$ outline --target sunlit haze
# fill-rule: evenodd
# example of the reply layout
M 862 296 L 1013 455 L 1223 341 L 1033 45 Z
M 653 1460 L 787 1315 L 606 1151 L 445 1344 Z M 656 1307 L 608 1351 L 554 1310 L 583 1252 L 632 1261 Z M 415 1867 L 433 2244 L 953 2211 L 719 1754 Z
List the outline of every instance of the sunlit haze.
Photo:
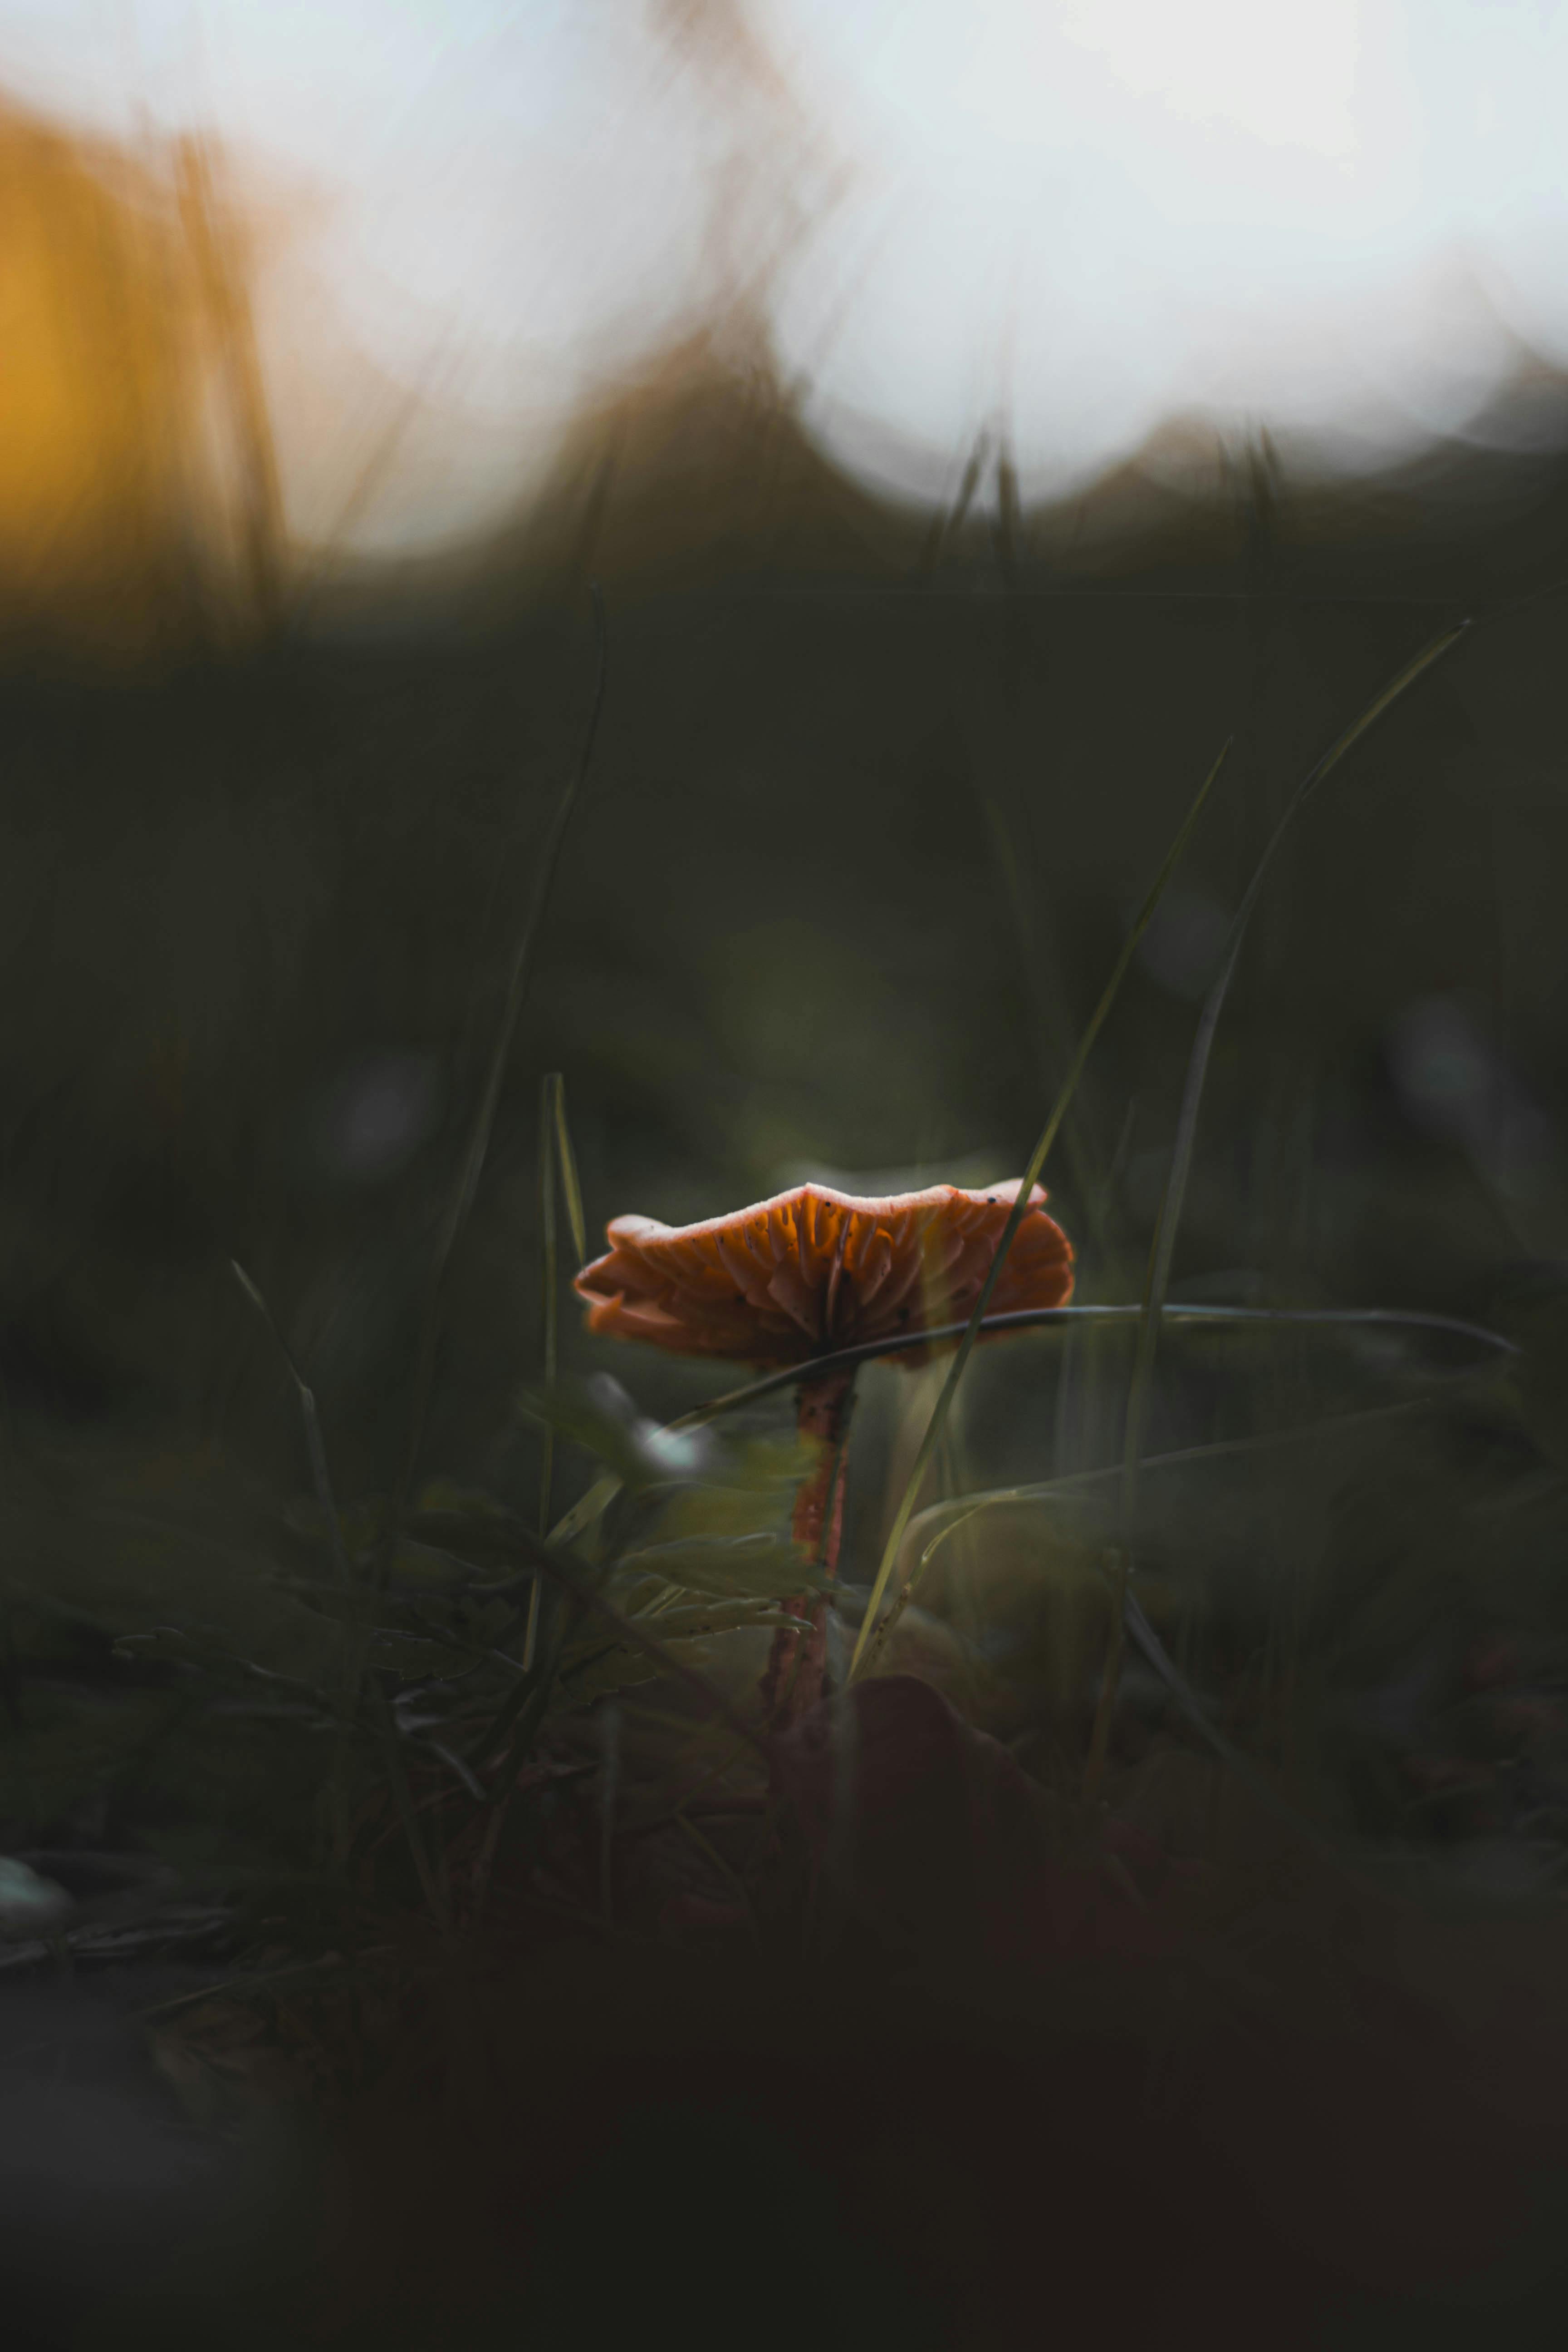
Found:
M 1568 116 L 1568 15 L 1556 0 L 0 0 L 0 89 L 58 121 L 128 139 L 189 128 L 211 132 L 258 215 L 258 327 L 294 530 L 385 548 L 439 541 L 479 526 L 525 487 L 577 403 L 678 332 L 740 299 L 763 312 L 809 426 L 843 463 L 909 496 L 941 497 L 983 426 L 1010 434 L 1026 488 L 1044 493 L 1084 484 L 1178 415 L 1238 433 L 1263 425 L 1320 460 L 1360 467 L 1436 436 L 1551 431 L 1525 407 L 1488 407 L 1530 361 L 1568 357 L 1568 206 L 1560 125 Z M 372 495 L 353 499 L 367 457 L 384 440 L 390 456 Z

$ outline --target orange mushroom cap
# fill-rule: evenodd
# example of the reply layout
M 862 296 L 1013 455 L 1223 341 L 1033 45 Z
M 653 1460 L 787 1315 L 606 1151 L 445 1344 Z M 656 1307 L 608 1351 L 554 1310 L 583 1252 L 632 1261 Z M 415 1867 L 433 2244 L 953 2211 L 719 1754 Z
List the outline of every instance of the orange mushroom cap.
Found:
M 640 1215 L 617 1217 L 606 1228 L 611 1248 L 575 1277 L 593 1333 L 638 1339 L 679 1353 L 782 1365 L 967 1317 L 973 1307 L 1020 1187 L 1017 1179 L 977 1192 L 944 1185 L 887 1198 L 859 1198 L 811 1183 L 728 1215 L 677 1228 Z M 1037 1185 L 1001 1271 L 988 1310 L 997 1313 L 1058 1306 L 1071 1294 L 1073 1253 L 1067 1235 L 1044 1211 L 1045 1191 Z M 924 1360 L 918 1349 L 900 1358 L 905 1363 Z

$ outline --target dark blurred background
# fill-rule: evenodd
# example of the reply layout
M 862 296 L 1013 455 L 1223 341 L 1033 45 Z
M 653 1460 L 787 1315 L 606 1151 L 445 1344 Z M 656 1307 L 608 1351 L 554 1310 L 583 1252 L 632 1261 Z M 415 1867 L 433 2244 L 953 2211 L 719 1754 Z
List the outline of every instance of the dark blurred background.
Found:
M 227 1267 L 244 1262 L 318 1394 L 344 1495 L 384 1486 L 404 1440 L 414 1331 L 435 1230 L 475 1108 L 551 810 L 577 764 L 595 673 L 586 583 L 602 583 L 610 644 L 605 721 L 547 910 L 479 1205 L 454 1269 L 428 1460 L 465 1477 L 495 1470 L 511 1391 L 538 1357 L 538 1080 L 562 1071 L 592 1228 L 626 1208 L 684 1222 L 823 1173 L 862 1187 L 1017 1171 L 1179 818 L 1226 740 L 1230 761 L 1093 1060 L 1049 1182 L 1079 1253 L 1084 1299 L 1137 1296 L 1198 1003 L 1244 882 L 1292 784 L 1406 658 L 1453 617 L 1485 622 L 1379 728 L 1310 806 L 1273 875 L 1222 1028 L 1175 1279 L 1260 1302 L 1420 1307 L 1486 1318 L 1510 1270 L 1563 1245 L 1555 698 L 1563 475 L 1557 461 L 1446 453 L 1369 489 L 1292 485 L 1263 450 L 1206 502 L 1117 483 L 1117 528 L 1074 562 L 1053 512 L 998 518 L 992 485 L 952 533 L 857 490 L 812 451 L 781 394 L 702 342 L 584 425 L 543 509 L 437 582 L 392 573 L 352 596 L 287 605 L 239 646 L 191 637 L 110 670 L 58 636 L 9 665 L 5 1371 L 18 1443 L 113 1445 L 286 1486 L 300 1470 L 295 1419 L 275 1356 Z M 680 1371 L 656 1360 L 621 1370 L 658 1405 L 689 1391 Z
M 994 412 L 924 499 L 839 457 L 778 347 L 767 267 L 719 273 L 715 307 L 594 383 L 482 528 L 375 547 L 354 538 L 300 537 L 274 411 L 294 380 L 253 294 L 277 219 L 210 139 L 119 141 L 14 106 L 0 127 L 10 226 L 1 682 L 5 709 L 0 1365 L 8 1448 L 5 1585 L 23 1647 L 70 1624 L 89 1646 L 174 1617 L 276 1666 L 310 1654 L 320 1626 L 278 1589 L 274 1563 L 309 1541 L 305 1445 L 279 1337 L 315 1393 L 339 1500 L 384 1496 L 405 1467 L 428 1279 L 560 798 L 578 769 L 595 693 L 594 586 L 608 618 L 604 719 L 542 919 L 481 1186 L 449 1269 L 419 1467 L 534 1508 L 539 1439 L 516 1401 L 541 1370 L 540 1082 L 561 1072 L 591 1233 L 628 1209 L 685 1222 L 816 1177 L 873 1192 L 1018 1171 L 1175 827 L 1224 744 L 1227 764 L 1091 1061 L 1047 1177 L 1090 1303 L 1139 1297 L 1198 1006 L 1245 882 L 1296 781 L 1417 649 L 1456 619 L 1476 625 L 1330 777 L 1274 866 L 1221 1026 L 1172 1281 L 1178 1299 L 1435 1311 L 1533 1334 L 1525 1444 L 1554 1448 L 1564 1201 L 1558 688 L 1568 488 L 1568 383 L 1521 349 L 1459 432 L 1349 471 L 1302 441 L 1177 416 L 1091 480 L 1047 497 Z M 986 1351 L 967 1390 L 959 1484 L 1091 1469 L 1118 1459 L 1130 1359 L 1114 1338 Z M 1165 1348 L 1150 1447 L 1241 1437 L 1374 1396 L 1420 1360 L 1275 1335 Z M 851 1546 L 868 1573 L 928 1385 L 890 1369 L 868 1376 Z M 63 1714 L 47 1796 L 22 1777 L 3 1810 L 35 1844 L 101 1810 L 103 1760 Z M 585 1343 L 567 1308 L 563 1364 L 614 1371 L 657 1414 L 712 1392 L 704 1368 Z M 366 430 L 361 486 L 395 457 Z M 276 1337 L 235 1281 L 237 1259 L 267 1301 Z M 588 1475 L 568 1453 L 560 1500 Z

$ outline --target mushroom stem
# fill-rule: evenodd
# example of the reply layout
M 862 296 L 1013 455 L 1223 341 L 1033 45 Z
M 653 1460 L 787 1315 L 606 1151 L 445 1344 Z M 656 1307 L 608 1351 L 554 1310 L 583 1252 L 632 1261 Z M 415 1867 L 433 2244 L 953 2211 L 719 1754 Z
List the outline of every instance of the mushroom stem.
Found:
M 846 1482 L 843 1472 L 855 1372 L 854 1367 L 801 1385 L 797 1425 L 803 1436 L 816 1441 L 820 1448 L 818 1463 L 798 1489 L 793 1518 L 794 1538 L 829 1579 L 836 1574 L 843 1526 Z M 807 1621 L 810 1630 L 803 1636 L 782 1627 L 776 1631 L 760 1687 L 765 1714 L 775 1731 L 784 1729 L 822 1698 L 826 1663 L 826 1601 L 804 1594 L 791 1602 L 792 1611 Z

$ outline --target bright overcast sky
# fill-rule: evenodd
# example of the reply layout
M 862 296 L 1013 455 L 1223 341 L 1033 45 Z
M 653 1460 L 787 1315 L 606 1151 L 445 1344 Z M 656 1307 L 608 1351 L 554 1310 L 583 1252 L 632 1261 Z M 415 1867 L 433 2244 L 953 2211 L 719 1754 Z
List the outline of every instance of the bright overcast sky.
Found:
M 208 128 L 271 182 L 292 224 L 265 290 L 261 323 L 297 520 L 318 525 L 409 386 L 430 404 L 398 470 L 354 526 L 367 544 L 468 529 L 539 462 L 571 401 L 747 278 L 761 286 L 787 373 L 810 384 L 806 416 L 838 456 L 910 492 L 937 494 L 984 423 L 1005 414 L 1029 485 L 1064 488 L 1123 456 L 1170 414 L 1204 411 L 1232 430 L 1265 422 L 1357 459 L 1432 433 L 1466 430 L 1524 350 L 1568 362 L 1568 0 L 0 0 L 0 88 L 94 129 Z M 746 36 L 682 45 L 679 26 L 704 17 Z

